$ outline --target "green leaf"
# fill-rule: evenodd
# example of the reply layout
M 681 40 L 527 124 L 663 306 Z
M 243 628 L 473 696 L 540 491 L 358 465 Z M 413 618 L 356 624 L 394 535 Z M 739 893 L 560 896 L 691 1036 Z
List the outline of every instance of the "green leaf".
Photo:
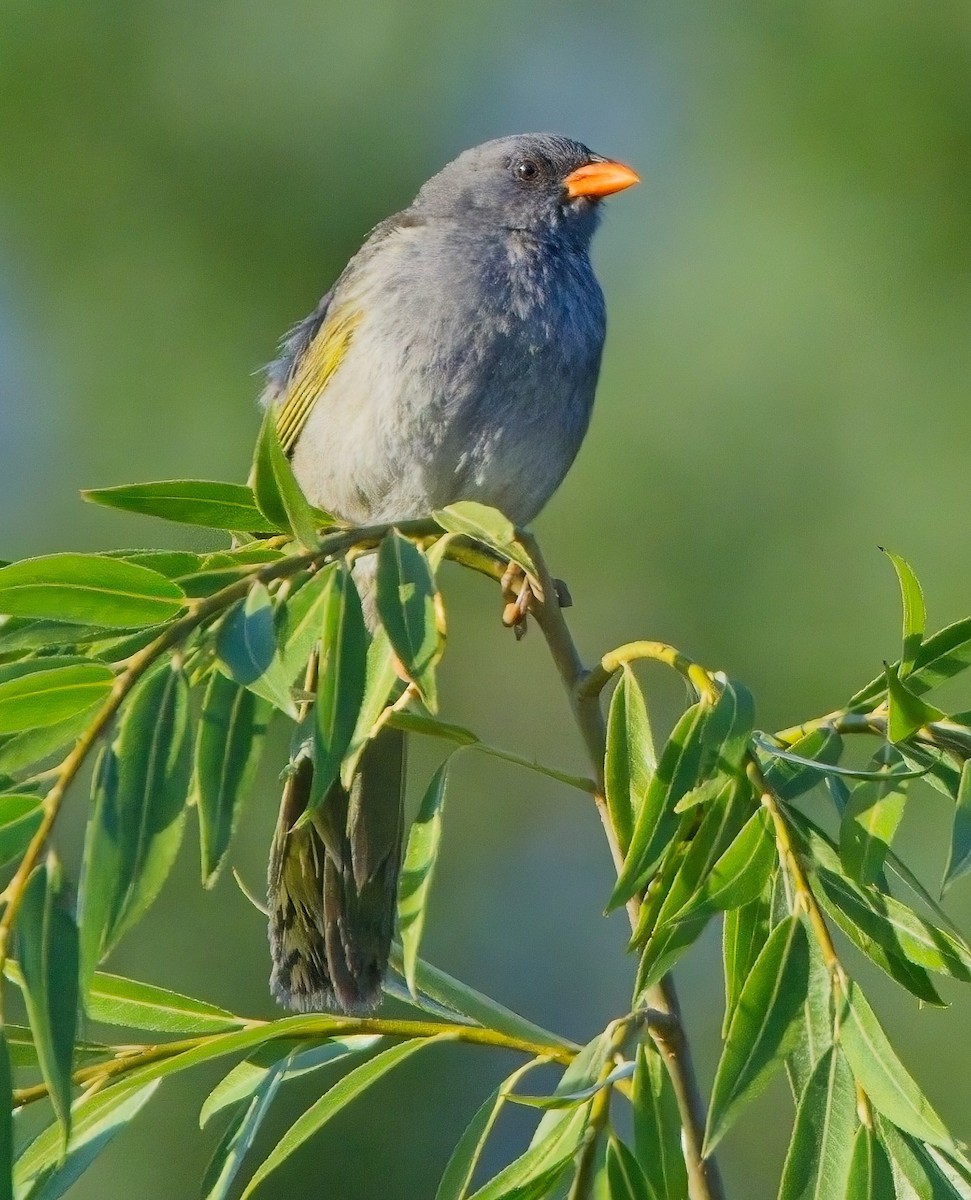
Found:
M 819 782 L 824 767 L 837 763 L 842 752 L 842 739 L 831 726 L 823 726 L 812 730 L 797 741 L 786 751 L 768 745 L 760 738 L 757 743 L 772 754 L 772 759 L 764 769 L 765 780 L 769 790 L 782 799 L 790 801 L 810 790 Z
M 606 1169 L 610 1200 L 654 1200 L 657 1194 L 649 1186 L 639 1161 L 628 1147 L 616 1135 L 611 1135 L 607 1146 Z
M 671 1081 L 660 1055 L 653 1043 L 641 1043 L 637 1049 L 637 1063 L 634 1077 L 632 1103 L 636 1155 L 645 1175 L 651 1200 L 676 1200 L 688 1194 L 687 1172 L 681 1145 L 681 1120 Z
M 394 667 L 394 657 L 386 631 L 378 626 L 367 650 L 364 692 L 353 734 L 341 766 L 341 777 L 345 788 L 350 789 L 361 755 L 381 724 L 392 717 L 390 706 L 400 697 L 406 686 L 396 673 Z
M 92 503 L 128 512 L 154 516 L 177 523 L 234 531 L 271 533 L 276 529 L 258 509 L 252 490 L 241 484 L 198 480 L 166 480 L 155 482 L 82 490 L 83 498 Z
M 966 760 L 962 767 L 950 843 L 948 860 L 941 889 L 942 895 L 959 878 L 971 870 L 971 760 Z
M 18 1195 L 22 1195 L 30 1182 L 47 1171 L 39 1188 L 30 1192 L 30 1200 L 55 1200 L 65 1194 L 119 1130 L 129 1124 L 157 1089 L 157 1082 L 138 1087 L 124 1081 L 102 1091 L 79 1098 L 72 1109 L 72 1137 L 66 1156 L 56 1127 L 47 1128 L 31 1142 L 15 1164 L 15 1180 Z
M 699 703 L 689 708 L 681 717 L 664 748 L 638 814 L 625 860 L 607 907 L 609 911 L 625 903 L 643 887 L 677 827 L 679 818 L 674 810 L 677 803 L 697 782 L 703 754 L 702 732 L 710 711 L 709 706 Z
M 85 1006 L 89 1020 L 130 1028 L 174 1034 L 206 1034 L 238 1029 L 245 1023 L 244 1019 L 207 1002 L 154 985 L 96 971 L 89 989 Z
M 442 812 L 445 798 L 450 760 L 446 759 L 432 777 L 410 830 L 399 883 L 398 904 L 399 933 L 403 950 L 404 975 L 411 994 L 417 995 L 416 970 L 427 902 L 440 844 L 442 828 Z
M 264 584 L 255 582 L 250 588 L 244 600 L 234 605 L 219 624 L 216 639 L 216 652 L 230 677 L 245 686 L 257 680 L 268 670 L 276 652 L 276 643 L 272 600 Z
M 437 694 L 435 668 L 444 650 L 444 613 L 433 575 L 425 556 L 415 544 L 392 529 L 382 541 L 377 552 L 376 603 L 379 616 L 395 652 L 407 676 L 415 684 L 423 701 L 430 711 L 437 711 Z
M 768 896 L 762 895 L 744 906 L 728 911 L 725 915 L 723 936 L 723 959 L 726 997 L 722 1036 L 725 1037 L 745 981 L 750 973 L 758 954 L 767 939 L 770 928 L 769 916 L 770 912 Z
M 895 744 L 904 741 L 920 728 L 935 721 L 946 719 L 946 713 L 929 704 L 911 691 L 899 678 L 897 667 L 886 663 L 885 668 L 889 700 L 888 739 Z
M 921 695 L 965 670 L 971 663 L 971 616 L 947 626 L 924 641 L 917 653 L 913 670 L 907 677 L 908 689 L 916 695 Z M 882 701 L 886 694 L 886 678 L 885 673 L 874 679 L 851 698 L 847 707 L 854 711 L 865 711 Z
M 851 922 L 890 953 L 901 954 L 915 965 L 971 983 L 971 949 L 959 938 L 930 924 L 901 902 L 872 888 L 864 889 L 824 868 L 818 868 L 814 873 L 827 897 Z
M 26 767 L 49 758 L 53 753 L 74 742 L 86 729 L 93 713 L 90 708 L 49 725 L 29 728 L 12 736 L 0 746 L 0 774 L 8 774 L 22 770 Z
M 358 591 L 347 568 L 343 564 L 328 575 L 324 590 L 321 626 L 320 656 L 314 722 L 314 789 L 311 804 L 319 803 L 340 771 L 341 763 L 355 731 L 364 695 L 367 666 L 368 639 Z
M 43 810 L 42 799 L 36 795 L 12 794 L 0 795 L 0 864 L 4 864 L 12 859 L 21 855 L 40 826 Z
M 115 627 L 141 627 L 167 621 L 184 607 L 184 593 L 176 584 L 146 567 L 102 556 L 77 554 L 56 554 L 20 561 L 0 569 L 0 612 L 16 616 L 53 618 L 59 621 Z
M 0 1031 L 0 1200 L 13 1200 L 13 1180 L 14 1138 L 12 1115 L 13 1098 L 12 1093 L 13 1083 L 11 1057 L 4 1031 Z
M 763 1089 L 775 1068 L 781 1064 L 798 1035 L 798 1020 L 808 984 L 809 958 L 806 932 L 800 920 L 793 916 L 779 924 L 766 942 L 740 995 L 716 1073 L 705 1140 L 705 1155 L 713 1150 L 743 1106 Z
M 296 480 L 290 463 L 282 448 L 276 426 L 278 412 L 272 405 L 266 411 L 255 451 L 254 466 L 254 491 L 256 502 L 264 516 L 277 528 L 292 532 L 307 549 L 314 549 L 318 543 L 315 514 Z
M 539 1200 L 548 1195 L 569 1169 L 584 1132 L 588 1115 L 588 1106 L 584 1106 L 562 1121 L 540 1140 L 473 1194 L 472 1200 Z
M 863 994 L 855 984 L 850 983 L 840 1028 L 840 1041 L 857 1081 L 878 1110 L 903 1130 L 934 1145 L 948 1147 L 953 1143 L 944 1125 L 894 1052 Z
M 590 1085 L 570 1091 L 565 1091 L 560 1088 L 553 1095 L 533 1094 L 509 1094 L 507 1098 L 516 1103 L 531 1107 L 547 1110 L 572 1108 L 587 1101 L 599 1092 L 611 1087 L 616 1083 L 633 1075 L 635 1071 L 635 1062 L 623 1061 L 608 1074 L 599 1078 Z
M 88 712 L 107 697 L 113 687 L 114 673 L 107 667 L 95 662 L 37 671 L 0 683 L 0 735 L 57 724 Z
M 81 914 L 83 978 L 88 981 L 97 963 L 140 918 L 158 894 L 176 858 L 182 837 L 191 769 L 191 747 L 188 732 L 188 688 L 181 671 L 164 661 L 138 684 L 128 701 L 116 742 L 103 753 L 95 774 L 93 811 L 87 830 L 81 890 Z
M 214 1151 L 200 1186 L 200 1194 L 204 1200 L 226 1200 L 246 1154 L 251 1146 L 283 1080 L 286 1059 L 270 1069 L 248 1103 L 234 1115 Z
M 553 1096 L 569 1096 L 586 1088 L 595 1086 L 602 1075 L 610 1058 L 614 1026 L 610 1025 L 605 1030 L 598 1034 L 578 1052 L 563 1073 L 554 1091 Z M 571 1114 L 577 1110 L 552 1108 L 545 1112 L 534 1133 L 529 1148 L 534 1149 L 546 1142 L 552 1132 L 562 1128 L 572 1119 Z
M 60 867 L 50 854 L 47 861 L 33 871 L 25 887 L 17 924 L 19 959 L 24 981 L 24 996 L 41 1068 L 63 1135 L 63 1146 L 67 1148 L 71 1119 L 71 1077 L 78 1002 L 78 933 L 72 917 L 64 906 L 65 888 Z
M 471 537 L 497 552 L 502 556 L 516 562 L 528 573 L 535 573 L 535 566 L 516 538 L 515 526 L 499 510 L 473 501 L 461 501 L 432 513 L 436 522 L 447 532 Z
M 200 1111 L 199 1124 L 202 1129 L 215 1114 L 225 1108 L 250 1099 L 263 1085 L 269 1074 L 279 1066 L 283 1066 L 283 1080 L 289 1080 L 352 1056 L 371 1050 L 384 1040 L 381 1035 L 350 1035 L 346 1037 L 323 1040 L 319 1045 L 307 1047 L 306 1042 L 282 1042 L 278 1040 L 266 1043 L 232 1069 L 209 1094 Z
M 465 1200 L 475 1171 L 485 1146 L 508 1095 L 525 1074 L 548 1060 L 541 1058 L 528 1062 L 508 1076 L 480 1107 L 459 1140 L 449 1159 L 435 1195 L 435 1200 Z
M 443 1040 L 441 1037 L 411 1039 L 392 1047 L 350 1072 L 308 1108 L 287 1131 L 262 1162 L 242 1194 L 241 1200 L 251 1196 L 261 1182 L 279 1166 L 295 1150 L 322 1127 L 325 1123 L 377 1080 L 408 1057 L 429 1044 Z
M 922 590 L 919 582 L 911 567 L 902 557 L 884 549 L 896 572 L 900 588 L 903 614 L 902 653 L 899 670 L 900 679 L 911 673 L 920 650 L 926 621 L 926 609 Z
M 887 1154 L 873 1130 L 861 1126 L 857 1133 L 854 1145 L 848 1185 L 845 1192 L 846 1200 L 888 1200 L 895 1195 L 893 1176 Z
M 853 1153 L 854 1132 L 857 1125 L 855 1088 L 852 1075 L 844 1059 L 835 1047 L 830 1047 L 823 1055 L 810 1076 L 799 1102 L 791 1141 L 783 1170 L 778 1200 L 844 1200 Z M 881 1200 L 890 1200 L 891 1193 Z
M 770 815 L 764 808 L 759 808 L 717 860 L 691 901 L 671 917 L 672 921 L 680 920 L 702 907 L 718 910 L 732 909 L 746 905 L 757 899 L 762 892 L 776 863 L 776 850 Z
M 895 757 L 889 747 L 880 752 L 878 759 L 886 769 L 884 780 L 861 781 L 853 790 L 841 823 L 840 834 L 840 857 L 846 873 L 858 883 L 866 885 L 876 883 L 882 878 L 885 861 L 895 833 L 902 817 L 906 798 L 906 782 L 899 779 L 893 768 Z
M 251 788 L 260 756 L 271 710 L 269 704 L 216 671 L 210 676 L 200 716 L 195 755 L 193 792 L 198 810 L 203 883 L 207 887 L 213 886 L 225 859 L 243 801 Z
M 489 997 L 419 958 L 416 965 L 415 978 L 420 993 L 436 1004 L 472 1021 L 511 1036 L 576 1050 L 574 1043 L 528 1020 Z M 400 944 L 393 942 L 390 958 L 391 967 L 399 974 L 403 976 L 403 956 Z
M 818 943 L 813 939 L 809 940 L 809 974 L 805 996 L 802 1004 L 798 1035 L 786 1059 L 786 1071 L 794 1098 L 798 1101 L 820 1059 L 834 1041 L 835 1010 L 832 977 L 824 962 Z
M 620 680 L 612 695 L 608 717 L 605 768 L 606 801 L 615 833 L 621 849 L 625 853 L 630 843 L 635 817 L 640 808 L 656 766 L 656 756 L 644 698 L 631 667 L 624 663 Z
M 315 574 L 284 602 L 278 602 L 276 613 L 276 653 L 268 669 L 257 679 L 248 685 L 253 692 L 267 700 L 296 721 L 298 710 L 292 694 L 294 682 L 303 685 L 308 661 L 319 640 L 325 605 L 327 579 L 336 566 L 329 565 Z
M 891 1158 L 898 1200 L 968 1200 L 971 1190 L 966 1188 L 958 1190 L 945 1175 L 939 1164 L 920 1141 L 901 1131 L 883 1118 L 878 1118 L 878 1126 L 882 1140 Z

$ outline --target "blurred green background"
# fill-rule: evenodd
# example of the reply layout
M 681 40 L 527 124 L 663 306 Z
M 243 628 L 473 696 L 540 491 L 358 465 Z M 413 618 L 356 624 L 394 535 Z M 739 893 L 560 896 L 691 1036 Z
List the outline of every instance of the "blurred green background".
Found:
M 664 639 L 746 681 L 758 698 L 760 724 L 774 728 L 834 708 L 897 652 L 896 586 L 878 544 L 906 555 L 924 582 L 935 627 L 971 611 L 965 520 L 971 498 L 971 337 L 971 19 L 965 0 L 643 3 L 400 0 L 69 4 L 9 2 L 0 20 L 0 557 L 122 545 L 179 545 L 179 530 L 81 506 L 77 488 L 179 476 L 243 479 L 257 425 L 255 374 L 284 329 L 310 309 L 374 222 L 408 202 L 423 180 L 464 147 L 502 133 L 551 128 L 636 165 L 645 185 L 612 201 L 594 251 L 608 302 L 610 332 L 593 428 L 573 472 L 536 526 L 554 570 L 569 581 L 577 605 L 569 619 L 588 658 L 637 635 Z M 540 1021 L 583 1041 L 628 1007 L 631 973 L 622 920 L 600 917 L 611 876 L 595 813 L 573 794 L 501 765 L 464 758 L 455 774 L 425 953 L 436 963 Z M 444 1048 L 411 1062 L 286 1164 L 261 1196 L 430 1198 L 449 1150 L 483 1094 L 513 1064 L 481 1050 Z M 444 714 L 526 754 L 572 766 L 582 761 L 558 685 L 536 633 L 519 646 L 499 626 L 495 592 L 452 569 Z M 263 924 L 229 880 L 204 896 L 192 844 L 156 909 L 116 955 L 116 967 L 254 1014 L 271 1015 Z M 195 1118 L 219 1071 L 168 1087 L 75 1189 L 76 1196 L 194 1197 L 211 1145 Z M 957 1135 L 971 1138 L 968 1003 L 925 1013 L 860 970 L 889 1029 Z M 721 1154 L 732 1195 L 771 1198 L 792 1106 L 780 1084 L 738 1125 Z M 720 1012 L 715 929 L 677 971 L 703 1078 L 711 1080 Z M 259 892 L 277 798 L 282 732 L 249 808 L 235 857 L 244 877 Z M 939 796 L 917 790 L 903 834 L 903 848 L 928 883 L 939 879 L 948 814 Z M 322 1084 L 317 1075 L 282 1099 L 263 1148 Z M 659 726 L 671 723 L 679 690 L 650 675 Z M 490 1163 L 515 1154 L 525 1132 L 514 1116 L 501 1128 Z M 79 794 L 59 838 L 74 862 L 85 799 Z M 434 762 L 425 746 L 412 759 L 417 790 Z M 958 920 L 971 921 L 967 884 L 952 904 Z

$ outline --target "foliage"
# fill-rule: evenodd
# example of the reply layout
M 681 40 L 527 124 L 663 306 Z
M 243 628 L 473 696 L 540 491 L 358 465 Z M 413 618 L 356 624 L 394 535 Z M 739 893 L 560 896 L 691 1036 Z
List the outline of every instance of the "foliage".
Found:
M 305 504 L 269 423 L 262 433 L 252 487 L 189 480 L 89 492 L 94 502 L 232 533 L 232 546 L 212 554 L 160 551 L 48 556 L 0 567 L 0 831 L 8 875 L 0 921 L 3 980 L 23 994 L 28 1026 L 5 1020 L 0 1045 L 0 1132 L 0 1198 L 61 1196 L 117 1132 L 138 1115 L 164 1079 L 216 1058 L 234 1060 L 203 1106 L 201 1125 L 220 1113 L 223 1127 L 201 1189 L 204 1196 L 251 1195 L 281 1162 L 380 1077 L 433 1043 L 456 1041 L 515 1050 L 523 1060 L 476 1113 L 443 1172 L 436 1200 L 608 1197 L 612 1200 L 703 1200 L 724 1195 L 712 1153 L 753 1098 L 785 1069 L 796 1110 L 778 1197 L 971 1197 L 971 1164 L 902 1063 L 837 947 L 835 931 L 914 998 L 942 1005 L 931 975 L 971 982 L 971 946 L 898 856 L 893 843 L 912 789 L 929 784 L 951 798 L 955 815 L 944 886 L 971 870 L 971 717 L 934 708 L 927 694 L 971 665 L 971 617 L 926 637 L 924 596 L 909 565 L 890 554 L 904 600 L 902 654 L 836 711 L 775 734 L 755 729 L 755 703 L 744 686 L 658 642 L 634 642 L 609 653 L 589 672 L 581 666 L 536 542 L 496 512 L 467 502 L 399 527 L 345 528 Z M 440 740 L 447 753 L 430 780 L 406 849 L 400 897 L 402 942 L 393 958 L 420 1016 L 407 1020 L 314 1014 L 259 1021 L 174 992 L 104 972 L 104 959 L 154 902 L 177 856 L 191 806 L 198 817 L 205 887 L 224 869 L 269 720 L 291 722 L 294 755 L 313 753 L 322 787 L 351 772 L 366 742 L 385 724 Z M 608 907 L 627 906 L 636 964 L 630 1010 L 579 1048 L 422 962 L 420 944 L 446 810 L 448 769 L 462 750 L 498 756 L 590 794 L 602 812 L 618 874 Z M 589 779 L 525 760 L 437 717 L 436 667 L 445 645 L 445 609 L 435 578 L 445 556 L 496 580 L 513 560 L 530 580 L 533 613 L 567 687 L 592 770 Z M 709 1103 L 701 1102 L 669 972 L 713 919 L 724 922 L 724 1040 Z M 342 1059 L 347 1066 L 258 1163 L 252 1143 L 283 1084 Z M 76 907 L 48 836 L 88 763 L 93 764 L 90 811 Z M 684 676 L 693 699 L 656 755 L 646 701 L 633 665 L 657 660 Z M 489 1180 L 479 1160 L 506 1104 L 531 1106 L 538 1116 L 530 1146 Z M 378 633 L 367 634 L 350 569 L 357 555 L 376 550 Z M 83 1040 L 79 1006 L 90 1020 L 154 1036 L 111 1044 Z M 564 1068 L 552 1095 L 528 1093 L 526 1075 L 544 1062 Z M 26 1108 L 47 1105 L 50 1124 L 27 1139 L 19 1126 Z M 870 744 L 868 764 L 843 751 L 851 739 Z M 606 718 L 601 698 L 616 678 Z

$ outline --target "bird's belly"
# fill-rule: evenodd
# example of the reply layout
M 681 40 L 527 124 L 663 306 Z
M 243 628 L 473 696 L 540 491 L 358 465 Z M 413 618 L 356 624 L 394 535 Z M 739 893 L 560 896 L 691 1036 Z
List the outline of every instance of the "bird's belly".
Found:
M 292 457 L 295 474 L 313 504 L 357 524 L 415 518 L 463 498 L 495 506 L 519 524 L 531 521 L 559 484 L 574 459 L 588 424 L 595 372 L 547 378 L 545 389 L 522 375 L 507 381 L 498 376 L 487 390 L 457 386 L 447 391 L 428 384 L 428 373 L 374 370 L 369 363 L 346 361 L 312 411 Z

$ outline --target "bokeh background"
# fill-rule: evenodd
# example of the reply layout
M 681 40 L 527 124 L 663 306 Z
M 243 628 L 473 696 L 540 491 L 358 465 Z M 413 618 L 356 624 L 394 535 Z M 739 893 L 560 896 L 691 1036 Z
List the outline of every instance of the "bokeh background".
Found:
M 609 305 L 609 338 L 593 428 L 572 474 L 536 525 L 552 565 L 573 588 L 572 628 L 588 658 L 635 635 L 662 638 L 746 681 L 758 698 L 760 723 L 775 728 L 835 707 L 897 652 L 896 586 L 878 544 L 905 554 L 923 578 L 935 626 L 971 611 L 971 565 L 966 551 L 971 433 L 971 20 L 965 0 L 643 3 L 392 0 L 197 0 L 155 4 L 10 0 L 0 17 L 0 557 L 128 545 L 185 545 L 180 530 L 81 506 L 78 488 L 168 477 L 244 478 L 257 423 L 255 375 L 281 332 L 315 303 L 373 223 L 407 202 L 425 178 L 466 145 L 511 131 L 557 129 L 638 167 L 645 185 L 612 201 L 594 252 Z M 584 1041 L 627 1007 L 631 974 L 622 920 L 601 918 L 611 869 L 594 814 L 578 796 L 502 765 L 464 758 L 455 773 L 425 952 L 432 961 L 542 1022 Z M 265 1196 L 429 1198 L 451 1146 L 483 1095 L 513 1064 L 479 1049 L 433 1049 L 338 1118 L 262 1189 Z M 526 754 L 579 767 L 580 751 L 540 638 L 517 645 L 499 628 L 497 595 L 452 569 L 447 578 L 452 636 L 444 674 L 444 714 Z M 157 907 L 116 955 L 115 967 L 252 1014 L 271 1015 L 263 923 L 228 879 L 210 896 L 197 887 L 195 846 L 191 844 Z M 220 1071 L 168 1085 L 71 1194 L 173 1200 L 194 1196 L 213 1141 L 196 1130 L 198 1105 Z M 971 1137 L 969 1002 L 925 1014 L 860 968 L 883 1019 L 955 1132 Z M 772 1197 L 792 1105 L 780 1084 L 736 1127 L 721 1156 L 732 1195 Z M 721 1010 L 714 928 L 677 971 L 702 1075 L 711 1080 Z M 235 860 L 252 887 L 260 891 L 284 741 L 279 735 L 246 816 Z M 916 789 L 901 845 L 929 884 L 940 878 L 948 814 L 939 796 Z M 322 1083 L 318 1075 L 283 1097 L 261 1144 L 266 1147 Z M 666 730 L 682 697 L 665 679 L 647 676 L 657 724 Z M 491 1165 L 519 1149 L 525 1129 L 513 1117 L 501 1127 Z M 74 862 L 85 800 L 79 794 L 59 837 Z M 435 760 L 426 746 L 413 756 L 416 795 Z M 956 918 L 971 921 L 971 887 L 952 896 Z

